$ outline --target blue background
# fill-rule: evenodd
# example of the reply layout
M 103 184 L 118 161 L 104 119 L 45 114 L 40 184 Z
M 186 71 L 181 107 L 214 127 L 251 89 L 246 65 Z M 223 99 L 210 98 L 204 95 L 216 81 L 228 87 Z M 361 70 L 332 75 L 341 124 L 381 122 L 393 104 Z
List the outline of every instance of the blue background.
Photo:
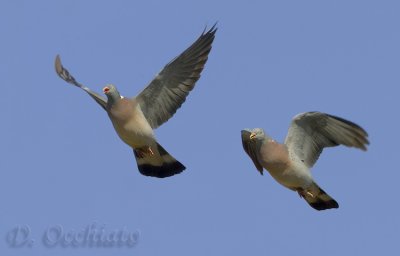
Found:
M 393 255 L 398 252 L 400 217 L 398 182 L 399 133 L 400 3 L 395 1 L 87 1 L 7 1 L 0 2 L 0 75 L 1 87 L 0 203 L 0 255 L 310 255 Z M 210 28 L 217 20 L 218 28 L 212 51 L 202 76 L 187 101 L 171 120 L 155 131 L 159 142 L 188 168 L 183 174 L 167 179 L 148 178 L 139 174 L 131 150 L 119 140 L 106 114 L 88 95 L 58 78 L 54 70 L 54 57 L 60 53 L 64 64 L 79 81 L 98 92 L 107 83 L 114 83 L 124 96 L 133 96 L 140 92 L 163 66 L 187 47 L 200 35 L 206 25 Z M 313 175 L 321 187 L 339 202 L 340 209 L 321 212 L 313 210 L 295 193 L 280 186 L 267 174 L 261 177 L 241 147 L 240 130 L 244 128 L 262 127 L 274 138 L 283 142 L 292 117 L 298 113 L 314 110 L 330 113 L 350 120 L 362 126 L 369 132 L 371 144 L 367 152 L 343 147 L 326 149 L 313 170 Z M 61 225 L 66 232 L 80 230 L 93 223 L 105 226 L 106 232 L 118 229 L 141 232 L 138 244 L 132 248 L 45 247 L 40 240 L 48 227 Z M 34 242 L 31 247 L 11 248 L 5 237 L 18 225 L 29 225 Z

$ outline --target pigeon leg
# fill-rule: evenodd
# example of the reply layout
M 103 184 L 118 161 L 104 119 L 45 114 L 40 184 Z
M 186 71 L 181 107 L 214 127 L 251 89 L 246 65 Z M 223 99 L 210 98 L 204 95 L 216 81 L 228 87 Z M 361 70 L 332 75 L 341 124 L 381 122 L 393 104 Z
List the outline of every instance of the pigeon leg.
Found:
M 154 153 L 151 148 L 150 146 L 146 146 L 141 148 L 135 149 L 135 150 L 139 158 L 143 158 L 145 157 L 154 155 Z
M 298 193 L 301 198 L 305 198 L 306 194 L 307 195 L 313 198 L 316 197 L 309 191 L 307 191 L 303 189 L 297 189 L 297 191 Z

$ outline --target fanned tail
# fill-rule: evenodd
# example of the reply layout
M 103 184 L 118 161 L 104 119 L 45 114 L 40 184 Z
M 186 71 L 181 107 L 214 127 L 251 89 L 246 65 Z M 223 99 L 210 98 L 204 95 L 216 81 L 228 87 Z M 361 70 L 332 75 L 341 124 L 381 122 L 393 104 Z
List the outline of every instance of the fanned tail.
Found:
M 314 183 L 310 189 L 309 190 L 313 192 L 299 191 L 298 191 L 301 196 L 305 199 L 310 206 L 317 210 L 324 210 L 328 209 L 337 208 L 339 207 L 339 204 L 330 196 L 315 183 Z
M 180 173 L 187 168 L 178 161 L 167 152 L 162 146 L 157 143 L 158 150 L 157 154 L 142 156 L 138 153 L 138 151 L 134 149 L 134 154 L 137 162 L 138 168 L 140 173 L 146 176 L 161 178 L 169 177 Z

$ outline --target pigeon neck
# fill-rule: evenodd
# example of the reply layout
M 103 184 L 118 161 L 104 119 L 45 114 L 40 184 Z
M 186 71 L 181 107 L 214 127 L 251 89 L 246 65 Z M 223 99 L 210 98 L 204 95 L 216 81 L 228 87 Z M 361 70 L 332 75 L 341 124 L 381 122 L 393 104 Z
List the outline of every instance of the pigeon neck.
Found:
M 108 100 L 107 101 L 107 107 L 109 108 L 115 104 L 115 103 L 121 99 L 121 95 L 120 97 L 119 93 L 115 93 L 107 95 Z
M 257 139 L 255 142 L 255 146 L 258 151 L 262 146 L 264 144 L 267 142 L 266 139 L 262 138 L 264 139 Z

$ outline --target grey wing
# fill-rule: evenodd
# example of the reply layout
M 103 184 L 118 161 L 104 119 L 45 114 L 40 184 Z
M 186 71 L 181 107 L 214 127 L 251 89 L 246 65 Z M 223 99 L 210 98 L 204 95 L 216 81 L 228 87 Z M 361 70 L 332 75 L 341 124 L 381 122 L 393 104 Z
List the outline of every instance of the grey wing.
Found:
M 203 32 L 199 38 L 188 48 L 182 53 L 165 66 L 162 70 L 142 92 L 137 97 L 141 110 L 153 129 L 158 127 L 172 117 L 177 110 L 182 105 L 190 91 L 194 88 L 196 82 L 200 77 L 200 75 L 207 61 L 209 52 L 210 52 L 217 28 L 214 25 L 209 31 Z
M 339 117 L 318 112 L 305 112 L 294 117 L 285 140 L 287 146 L 290 154 L 294 154 L 309 167 L 312 167 L 318 159 L 324 147 L 333 147 L 339 145 L 358 148 L 365 151 L 368 144 L 369 144 L 367 132 L 361 127 L 354 123 Z
M 55 66 L 56 72 L 59 76 L 61 78 L 65 81 L 78 87 L 82 89 L 90 95 L 102 108 L 106 110 L 107 100 L 102 97 L 98 94 L 92 91 L 87 87 L 83 85 L 76 81 L 74 77 L 68 72 L 68 70 L 63 67 L 59 55 L 57 55 L 55 61 Z
M 263 175 L 263 168 L 259 161 L 257 156 L 258 154 L 257 150 L 258 150 L 257 144 L 256 146 L 257 141 L 252 141 L 250 140 L 250 136 L 251 132 L 244 130 L 242 130 L 241 133 L 242 143 L 244 151 L 246 152 L 253 162 L 258 171 Z

